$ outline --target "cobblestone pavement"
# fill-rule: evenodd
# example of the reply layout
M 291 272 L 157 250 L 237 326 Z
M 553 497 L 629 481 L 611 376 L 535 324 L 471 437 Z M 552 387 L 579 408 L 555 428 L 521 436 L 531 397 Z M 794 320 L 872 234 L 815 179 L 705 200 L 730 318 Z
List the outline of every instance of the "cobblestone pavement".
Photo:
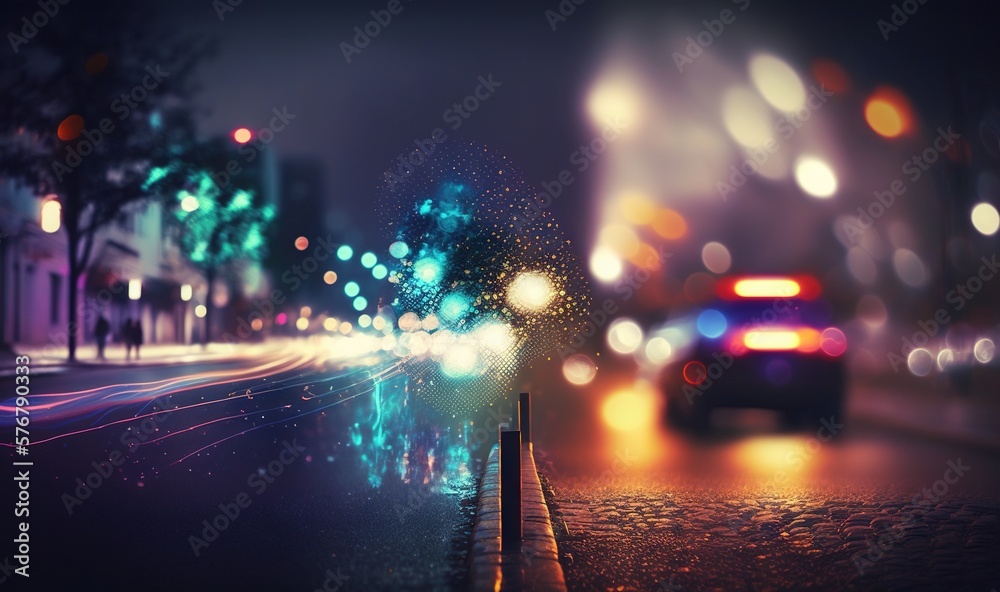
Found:
M 704 500 L 700 495 L 674 493 L 666 489 L 626 487 L 596 495 L 586 488 L 563 486 L 558 491 L 556 517 L 564 523 L 559 543 L 570 590 L 955 590 L 962 589 L 987 591 L 1000 580 L 1000 524 L 997 505 L 952 500 L 935 505 L 924 516 L 911 518 L 916 506 L 900 501 L 854 501 L 813 497 L 786 499 L 758 496 Z
M 542 463 L 552 480 L 548 485 L 559 548 L 569 590 L 631 591 L 720 590 L 970 590 L 988 592 L 1000 586 L 1000 493 L 994 488 L 996 460 L 966 456 L 962 463 L 975 463 L 975 478 L 946 473 L 948 464 L 904 443 L 888 454 L 868 442 L 823 451 L 826 456 L 850 457 L 860 451 L 898 465 L 901 456 L 926 456 L 927 474 L 910 474 L 910 481 L 893 476 L 861 478 L 858 470 L 826 480 L 803 473 L 779 485 L 774 478 L 751 479 L 743 475 L 726 480 L 710 470 L 735 446 L 729 443 L 697 460 L 701 467 L 640 468 L 590 475 L 561 475 L 550 462 Z

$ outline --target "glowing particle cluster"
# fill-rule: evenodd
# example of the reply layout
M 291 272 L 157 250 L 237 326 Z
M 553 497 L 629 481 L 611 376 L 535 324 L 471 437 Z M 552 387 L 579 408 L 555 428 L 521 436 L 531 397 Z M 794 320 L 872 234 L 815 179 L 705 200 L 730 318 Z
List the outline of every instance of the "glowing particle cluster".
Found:
M 583 326 L 589 300 L 584 274 L 559 226 L 547 211 L 539 211 L 535 203 L 536 190 L 529 185 L 507 158 L 479 145 L 450 143 L 441 147 L 406 178 L 387 180 L 382 192 L 382 213 L 390 233 L 389 258 L 384 261 L 397 294 L 391 305 L 398 317 L 398 333 L 385 338 L 384 347 L 402 359 L 414 393 L 447 412 L 478 409 L 510 390 L 520 368 L 543 355 L 555 355 Z

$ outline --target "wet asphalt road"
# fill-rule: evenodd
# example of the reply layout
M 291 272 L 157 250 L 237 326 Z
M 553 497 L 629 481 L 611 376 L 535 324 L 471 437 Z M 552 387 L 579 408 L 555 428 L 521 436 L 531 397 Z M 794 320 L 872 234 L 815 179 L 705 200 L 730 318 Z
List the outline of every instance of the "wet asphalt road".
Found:
M 557 449 L 549 449 L 542 467 L 549 480 L 559 546 L 570 590 L 630 591 L 711 590 L 989 590 L 1000 585 L 1000 491 L 997 485 L 1000 461 L 996 456 L 938 442 L 933 443 L 846 421 L 840 433 L 824 442 L 811 432 L 776 435 L 768 431 L 734 429 L 707 441 L 669 433 L 653 435 L 641 442 L 616 442 L 603 463 L 568 465 Z
M 341 371 L 330 368 L 314 374 L 301 369 L 252 380 L 237 380 L 173 395 L 167 412 L 152 423 L 148 440 L 170 435 L 160 442 L 129 446 L 144 430 L 138 419 L 31 446 L 31 583 L 11 576 L 0 582 L 0 589 L 135 591 L 318 590 L 449 590 L 464 587 L 466 544 L 473 506 L 471 481 L 440 485 L 441 468 L 421 470 L 436 442 L 445 442 L 452 423 L 411 400 L 406 417 L 384 414 L 375 420 L 371 380 L 356 381 L 362 386 L 329 388 L 321 379 Z M 45 399 L 40 395 L 113 383 L 123 384 L 233 369 L 241 364 L 210 364 L 178 368 L 92 370 L 37 378 L 32 386 L 36 405 Z M 32 440 L 100 425 L 138 411 L 137 403 L 107 417 L 95 415 L 50 425 L 33 415 Z M 378 422 L 386 443 L 396 448 L 377 453 L 369 446 Z M 384 396 L 398 396 L 406 381 L 399 377 L 383 382 Z M 402 455 L 409 452 L 409 483 L 400 477 Z M 270 385 L 275 389 L 249 399 L 237 395 Z M 398 444 L 404 425 L 411 435 L 408 448 Z M 3 487 L 3 502 L 13 504 L 14 489 Z M 3 546 L 0 562 L 13 553 L 9 544 Z M 180 462 L 176 461 L 213 442 L 217 443 Z M 341 404 L 321 409 L 337 397 L 347 399 Z M 121 460 L 111 472 L 104 463 Z M 218 526 L 217 532 L 206 531 L 207 522 Z M 197 404 L 224 399 L 217 406 Z M 81 490 L 79 479 L 93 486 Z

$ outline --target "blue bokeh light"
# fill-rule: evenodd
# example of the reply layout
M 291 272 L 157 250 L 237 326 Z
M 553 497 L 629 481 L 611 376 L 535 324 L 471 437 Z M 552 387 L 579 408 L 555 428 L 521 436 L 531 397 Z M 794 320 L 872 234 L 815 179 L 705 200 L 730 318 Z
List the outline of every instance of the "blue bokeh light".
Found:
M 345 261 L 349 260 L 353 255 L 353 249 L 348 245 L 343 245 L 338 248 L 336 254 L 339 260 Z
M 360 292 L 360 287 L 357 282 L 351 281 L 346 284 L 344 288 L 345 294 L 349 297 L 353 297 L 357 296 Z
M 697 320 L 697 327 L 699 332 L 704 336 L 708 338 L 716 338 L 722 335 L 727 329 L 727 322 L 725 316 L 719 311 L 712 309 L 707 309 L 700 314 Z
M 373 267 L 377 262 L 377 258 L 375 254 L 370 252 L 366 252 L 361 256 L 360 261 L 363 267 L 369 269 Z
M 367 299 L 361 296 L 359 296 L 353 300 L 353 306 L 356 311 L 363 311 L 368 305 Z

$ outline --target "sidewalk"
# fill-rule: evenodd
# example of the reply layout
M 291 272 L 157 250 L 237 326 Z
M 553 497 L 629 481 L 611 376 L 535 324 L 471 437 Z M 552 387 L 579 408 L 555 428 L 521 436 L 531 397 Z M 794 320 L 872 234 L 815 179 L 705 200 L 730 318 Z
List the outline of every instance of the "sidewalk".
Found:
M 914 433 L 923 437 L 958 442 L 994 453 L 1000 453 L 1000 399 L 997 391 L 977 389 L 969 394 L 957 394 L 942 383 L 927 382 L 924 388 L 913 388 L 909 385 L 894 387 L 879 381 L 862 380 L 852 385 L 847 405 L 848 417 L 893 429 Z
M 97 346 L 91 343 L 79 345 L 76 352 L 77 362 L 67 362 L 68 348 L 57 348 L 47 345 L 12 344 L 12 351 L 0 357 L 0 377 L 14 375 L 14 356 L 29 356 L 32 374 L 56 374 L 72 369 L 96 369 L 114 367 L 128 368 L 149 367 L 186 363 L 223 362 L 242 358 L 252 353 L 260 353 L 280 347 L 280 343 L 272 342 L 238 346 L 222 343 L 212 343 L 205 347 L 199 344 L 156 344 L 142 345 L 140 353 L 141 357 L 137 360 L 134 351 L 131 360 L 126 360 L 124 346 L 120 344 L 109 344 L 105 350 L 106 360 L 97 360 Z

